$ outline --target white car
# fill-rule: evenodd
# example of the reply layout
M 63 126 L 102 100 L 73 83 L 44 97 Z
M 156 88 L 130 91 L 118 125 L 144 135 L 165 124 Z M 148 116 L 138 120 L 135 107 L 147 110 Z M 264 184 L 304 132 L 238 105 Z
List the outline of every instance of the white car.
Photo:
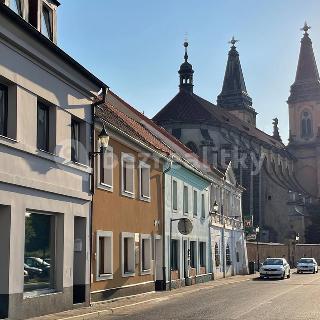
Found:
M 287 259 L 281 258 L 269 258 L 264 261 L 264 262 L 260 269 L 260 278 L 282 278 L 280 279 L 290 278 L 291 274 L 290 266 L 286 260 Z
M 313 258 L 301 258 L 297 263 L 297 273 L 309 272 L 318 273 L 318 265 L 315 259 Z

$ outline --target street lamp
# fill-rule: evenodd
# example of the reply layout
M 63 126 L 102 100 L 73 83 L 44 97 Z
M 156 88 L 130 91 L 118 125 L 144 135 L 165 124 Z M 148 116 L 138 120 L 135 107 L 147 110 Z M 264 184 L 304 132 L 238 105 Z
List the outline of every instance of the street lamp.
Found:
M 260 227 L 258 226 L 257 225 L 255 229 L 256 235 L 257 251 L 257 271 L 259 271 L 260 267 L 259 269 L 260 265 L 259 250 L 259 240 L 258 236 L 260 232 Z
M 219 208 L 219 206 L 216 201 L 215 201 L 213 205 L 213 213 L 217 213 Z
M 90 159 L 97 155 L 102 155 L 104 151 L 108 146 L 110 137 L 106 131 L 104 125 L 101 131 L 98 136 L 98 141 L 100 145 L 100 149 L 99 151 L 89 152 L 89 155 Z
M 296 251 L 296 247 L 297 243 L 299 243 L 300 236 L 299 233 L 296 233 L 295 237 L 294 248 L 293 263 L 293 267 L 295 267 L 295 261 Z

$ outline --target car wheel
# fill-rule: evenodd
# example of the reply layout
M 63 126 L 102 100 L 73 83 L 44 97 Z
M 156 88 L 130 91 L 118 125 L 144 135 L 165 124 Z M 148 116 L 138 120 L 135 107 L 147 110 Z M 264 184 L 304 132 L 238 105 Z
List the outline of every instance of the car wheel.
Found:
M 314 267 L 313 272 L 314 275 L 316 273 L 316 269 Z
M 288 280 L 291 276 L 291 272 L 290 270 L 287 276 Z
M 281 280 L 284 280 L 285 278 L 285 272 L 284 270 L 282 277 L 281 275 Z

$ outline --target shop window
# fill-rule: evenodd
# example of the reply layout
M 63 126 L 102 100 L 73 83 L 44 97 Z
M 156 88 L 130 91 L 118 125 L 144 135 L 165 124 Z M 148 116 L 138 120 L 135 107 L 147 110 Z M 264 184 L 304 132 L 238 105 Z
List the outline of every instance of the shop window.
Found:
M 196 216 L 197 216 L 198 208 L 198 193 L 195 189 L 193 192 L 193 215 Z
M 226 246 L 226 265 L 228 265 L 228 266 L 232 264 L 231 258 L 230 247 L 228 243 Z
M 174 180 L 172 182 L 172 206 L 173 210 L 177 210 L 178 208 L 178 201 L 177 186 L 177 182 L 178 181 Z
M 7 132 L 8 116 L 8 89 L 6 86 L 0 85 L 0 135 L 5 136 L 7 136 Z
M 178 269 L 179 256 L 178 258 L 179 251 L 178 246 L 179 242 L 178 240 L 172 239 L 171 242 L 171 270 L 173 271 L 177 271 Z
M 134 157 L 130 155 L 126 154 L 122 154 L 122 194 L 124 195 L 133 197 L 134 195 Z
M 56 227 L 56 220 L 54 215 L 34 213 L 27 212 L 25 216 L 25 242 L 24 265 L 24 292 L 39 292 L 39 295 L 45 291 L 50 290 L 50 291 L 55 289 L 55 253 L 56 249 L 55 245 L 56 241 L 56 237 L 55 233 Z
M 197 258 L 196 245 L 196 241 L 190 241 L 190 264 L 191 268 L 196 268 L 197 266 Z
M 134 276 L 135 272 L 135 241 L 134 234 L 127 233 L 123 233 L 122 236 L 122 276 Z
M 53 13 L 51 9 L 45 4 L 43 4 L 42 7 L 41 26 L 41 30 L 42 34 L 52 41 L 53 39 L 53 25 L 52 21 Z
M 140 186 L 140 199 L 145 200 L 149 200 L 150 198 L 150 166 L 142 162 L 141 161 L 139 166 Z
M 205 267 L 206 265 L 206 243 L 204 242 L 199 242 L 199 252 L 200 258 L 199 256 L 200 263 L 200 267 Z
M 112 278 L 113 272 L 113 233 L 110 231 L 97 231 L 96 251 L 97 257 L 96 261 L 97 265 L 97 280 L 106 279 Z
M 113 186 L 113 148 L 109 145 L 108 148 L 104 149 L 102 154 L 100 156 L 100 184 L 110 190 L 112 190 Z
M 150 273 L 151 269 L 151 239 L 150 235 L 141 235 L 141 239 L 140 243 L 141 245 L 140 249 L 141 255 L 140 260 L 141 258 L 141 273 L 145 274 L 146 273 Z
M 220 255 L 218 243 L 215 243 L 215 252 L 214 250 L 215 254 L 215 263 L 216 267 L 219 267 L 220 265 Z
M 188 213 L 189 212 L 189 208 L 188 206 L 189 202 L 188 197 L 188 187 L 186 186 L 184 186 L 183 191 L 183 211 L 184 213 Z

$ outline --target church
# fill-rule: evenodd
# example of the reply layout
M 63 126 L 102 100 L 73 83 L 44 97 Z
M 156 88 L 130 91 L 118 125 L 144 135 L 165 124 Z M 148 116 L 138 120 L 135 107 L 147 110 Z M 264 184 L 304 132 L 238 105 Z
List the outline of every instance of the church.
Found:
M 295 81 L 291 87 L 291 93 L 288 100 L 289 110 L 290 134 L 289 143 L 285 144 L 280 137 L 277 118 L 273 119 L 273 136 L 256 128 L 257 113 L 247 90 L 236 44 L 237 40 L 232 37 L 221 94 L 217 96 L 217 104 L 200 97 L 194 92 L 193 69 L 188 56 L 188 42 L 184 43 L 185 50 L 184 61 L 181 65 L 178 73 L 180 78 L 179 91 L 175 97 L 154 116 L 153 121 L 162 126 L 206 162 L 224 171 L 231 162 L 238 181 L 245 189 L 242 200 L 242 207 L 245 220 L 253 220 L 253 227 L 260 226 L 259 241 L 287 243 L 295 239 L 296 235 L 300 234 L 300 243 L 305 241 L 305 229 L 309 222 L 307 206 L 319 196 L 320 188 L 320 81 L 311 40 L 308 33 L 310 27 L 305 23 Z

